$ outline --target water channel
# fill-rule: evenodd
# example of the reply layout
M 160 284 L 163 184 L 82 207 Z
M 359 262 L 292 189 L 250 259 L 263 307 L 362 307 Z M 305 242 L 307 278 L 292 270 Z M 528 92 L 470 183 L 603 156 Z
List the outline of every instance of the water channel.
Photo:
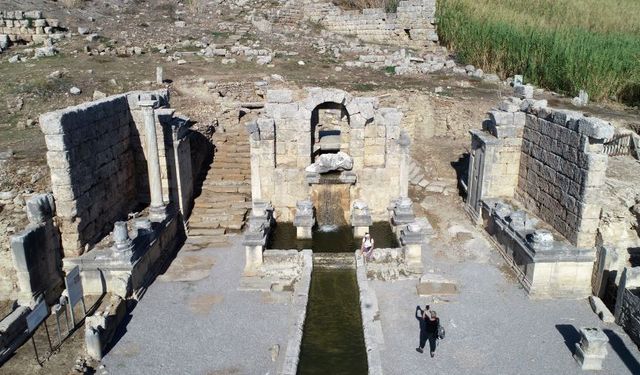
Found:
M 366 351 L 362 329 L 358 287 L 356 277 L 354 251 L 360 247 L 360 239 L 354 237 L 350 226 L 323 225 L 315 229 L 311 240 L 296 240 L 296 227 L 289 223 L 278 223 L 269 244 L 270 249 L 312 249 L 314 254 L 314 263 L 298 368 L 298 374 L 367 374 L 368 369 Z M 396 239 L 388 222 L 378 222 L 369 227 L 377 248 L 398 247 Z

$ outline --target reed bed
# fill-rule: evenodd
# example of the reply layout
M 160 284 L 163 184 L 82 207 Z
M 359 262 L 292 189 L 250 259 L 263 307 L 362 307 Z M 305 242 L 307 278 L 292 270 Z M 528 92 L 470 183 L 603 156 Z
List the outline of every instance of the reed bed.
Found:
M 442 43 L 453 50 L 461 62 L 479 67 L 486 71 L 493 71 L 505 77 L 515 74 L 523 74 L 527 82 L 569 95 L 575 95 L 584 88 L 594 100 L 613 99 L 632 105 L 640 104 L 640 0 L 529 0 L 525 2 L 518 0 L 438 0 L 437 13 L 439 36 Z

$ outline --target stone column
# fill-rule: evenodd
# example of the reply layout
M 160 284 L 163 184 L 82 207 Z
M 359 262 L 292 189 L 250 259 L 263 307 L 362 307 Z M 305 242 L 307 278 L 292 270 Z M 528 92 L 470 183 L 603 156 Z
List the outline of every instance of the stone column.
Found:
M 409 175 L 408 166 L 409 150 L 410 140 L 408 135 L 403 131 L 400 136 L 398 142 L 400 149 L 400 170 L 399 174 L 400 182 L 400 193 L 399 191 L 400 198 L 404 198 L 408 197 Z
M 161 175 L 157 137 L 155 120 L 154 107 L 158 102 L 155 100 L 140 100 L 138 104 L 142 109 L 145 125 L 145 134 L 147 150 L 147 162 L 151 201 L 149 209 L 150 214 L 149 216 L 152 221 L 163 221 L 166 217 L 166 208 L 163 199 Z
M 262 202 L 262 188 L 260 184 L 260 155 L 258 150 L 253 150 L 252 146 L 251 155 L 251 202 Z M 258 211 L 254 204 L 253 210 Z M 257 212 L 258 215 L 262 215 L 262 212 Z

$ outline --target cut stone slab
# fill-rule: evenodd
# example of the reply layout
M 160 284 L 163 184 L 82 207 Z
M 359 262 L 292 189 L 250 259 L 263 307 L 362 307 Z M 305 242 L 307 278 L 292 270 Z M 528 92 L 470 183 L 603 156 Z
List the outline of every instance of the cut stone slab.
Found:
M 423 179 L 419 181 L 421 182 L 418 182 L 418 186 L 423 187 L 421 188 L 425 188 L 429 183 L 429 181 L 423 178 Z
M 603 322 L 608 323 L 615 323 L 615 317 L 606 306 L 602 300 L 598 297 L 591 295 L 589 299 L 590 304 L 593 310 Z
M 444 295 L 457 294 L 458 290 L 456 281 L 444 277 L 440 275 L 432 273 L 426 273 L 421 277 L 417 286 L 417 294 L 421 296 Z

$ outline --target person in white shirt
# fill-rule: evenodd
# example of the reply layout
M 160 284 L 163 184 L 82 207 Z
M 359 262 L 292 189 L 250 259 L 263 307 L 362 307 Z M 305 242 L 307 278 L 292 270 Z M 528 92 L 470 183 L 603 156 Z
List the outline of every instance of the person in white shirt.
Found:
M 361 254 L 365 256 L 367 260 L 370 260 L 371 256 L 373 253 L 374 245 L 374 241 L 371 237 L 369 233 L 365 233 L 365 234 L 362 240 L 361 250 Z

